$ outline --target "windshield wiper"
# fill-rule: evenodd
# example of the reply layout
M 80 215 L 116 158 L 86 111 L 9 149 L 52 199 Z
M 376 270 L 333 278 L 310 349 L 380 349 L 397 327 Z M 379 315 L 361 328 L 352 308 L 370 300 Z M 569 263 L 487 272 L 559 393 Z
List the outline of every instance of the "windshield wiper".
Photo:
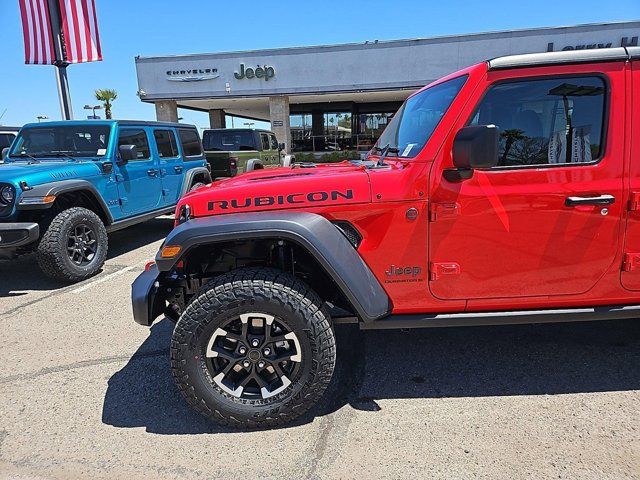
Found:
M 31 160 L 27 162 L 29 163 L 40 163 L 40 160 L 39 160 L 35 157 L 25 152 L 26 151 L 22 151 L 19 153 L 20 157 L 27 157 Z M 12 155 L 8 156 L 11 158 L 16 158 Z
M 71 160 L 72 161 L 77 162 L 77 159 L 64 151 L 51 151 L 51 155 L 54 156 L 59 157 L 63 157 Z

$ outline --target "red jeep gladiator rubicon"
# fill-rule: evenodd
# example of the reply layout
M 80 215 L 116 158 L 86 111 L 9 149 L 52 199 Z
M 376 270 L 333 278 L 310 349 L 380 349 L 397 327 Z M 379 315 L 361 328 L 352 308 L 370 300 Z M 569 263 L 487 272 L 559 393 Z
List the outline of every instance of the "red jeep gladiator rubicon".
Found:
M 376 329 L 598 320 L 637 317 L 640 313 L 640 47 L 506 56 L 472 66 L 439 80 L 411 95 L 394 117 L 365 161 L 255 171 L 203 187 L 181 199 L 176 211 L 176 224 L 154 260 L 132 285 L 134 320 L 148 326 L 161 314 L 177 322 L 171 342 L 171 369 L 180 390 L 193 408 L 222 424 L 240 427 L 278 426 L 302 414 L 321 397 L 333 374 L 336 356 L 334 325 L 356 321 L 362 329 Z

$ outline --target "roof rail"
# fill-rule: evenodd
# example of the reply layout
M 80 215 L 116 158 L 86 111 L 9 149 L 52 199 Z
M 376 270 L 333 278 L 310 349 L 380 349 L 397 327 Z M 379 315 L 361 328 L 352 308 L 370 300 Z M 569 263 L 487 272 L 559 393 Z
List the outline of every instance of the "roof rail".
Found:
M 640 47 L 617 47 L 615 48 L 608 48 L 577 50 L 537 53 L 513 55 L 495 58 L 488 61 L 488 70 L 495 70 L 522 67 L 529 67 L 584 63 L 616 61 L 625 61 L 631 58 L 640 58 Z

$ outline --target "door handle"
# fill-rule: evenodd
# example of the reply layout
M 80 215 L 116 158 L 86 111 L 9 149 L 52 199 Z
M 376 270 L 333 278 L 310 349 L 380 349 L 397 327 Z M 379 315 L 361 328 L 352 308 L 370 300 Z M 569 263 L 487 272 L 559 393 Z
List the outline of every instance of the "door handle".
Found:
M 177 173 L 182 173 L 183 169 L 183 167 L 181 166 L 174 166 L 174 171 Z
M 155 169 L 149 169 L 148 171 L 147 169 L 147 174 L 152 177 L 155 177 L 157 175 L 158 171 Z
M 615 203 L 615 197 L 609 194 L 604 194 L 604 195 L 584 197 L 580 196 L 570 196 L 565 199 L 565 206 L 572 207 L 586 205 L 606 206 Z

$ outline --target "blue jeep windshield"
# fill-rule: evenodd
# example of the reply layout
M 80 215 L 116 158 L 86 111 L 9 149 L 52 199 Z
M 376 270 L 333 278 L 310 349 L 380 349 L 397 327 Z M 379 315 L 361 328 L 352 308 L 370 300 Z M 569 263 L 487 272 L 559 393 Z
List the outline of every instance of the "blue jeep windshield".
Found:
M 397 156 L 409 158 L 414 157 L 419 153 L 432 134 L 442 118 L 465 83 L 468 76 L 464 75 L 439 84 L 409 98 L 396 113 L 388 126 L 378 140 L 376 150 L 384 149 L 388 146 L 390 151 L 397 152 Z
M 66 125 L 62 126 L 47 126 L 29 127 L 22 129 L 11 150 L 9 158 L 13 159 L 55 157 L 98 157 L 106 155 L 106 150 L 109 142 L 110 130 L 109 125 Z

